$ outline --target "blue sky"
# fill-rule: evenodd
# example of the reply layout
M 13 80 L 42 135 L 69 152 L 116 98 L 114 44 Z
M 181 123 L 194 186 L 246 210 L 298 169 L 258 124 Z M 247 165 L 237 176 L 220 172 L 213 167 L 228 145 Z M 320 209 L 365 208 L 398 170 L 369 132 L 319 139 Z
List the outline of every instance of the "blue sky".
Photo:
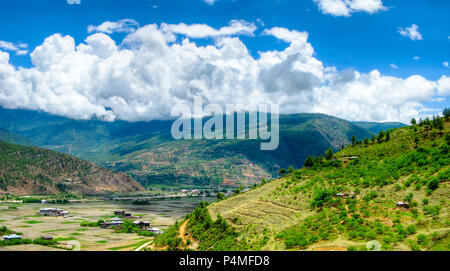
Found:
M 308 32 L 308 42 L 314 47 L 314 57 L 322 62 L 324 66 L 333 66 L 340 71 L 350 69 L 363 73 L 368 73 L 375 69 L 385 76 L 392 76 L 405 79 L 413 75 L 420 75 L 431 81 L 437 81 L 443 76 L 449 76 L 450 49 L 450 1 L 409 0 L 409 1 L 382 0 L 383 9 L 373 12 L 355 11 L 347 16 L 338 16 L 330 14 L 319 8 L 319 1 L 307 0 L 298 1 L 290 0 L 218 0 L 209 5 L 202 0 L 81 0 L 81 4 L 69 4 L 64 0 L 1 0 L 0 5 L 0 41 L 9 42 L 18 45 L 23 42 L 28 45 L 27 51 L 31 52 L 48 37 L 56 33 L 73 37 L 77 46 L 91 34 L 86 30 L 89 25 L 97 26 L 106 21 L 116 21 L 127 18 L 137 21 L 141 27 L 150 24 L 205 24 L 217 29 L 228 25 L 231 20 L 243 20 L 258 26 L 253 36 L 244 35 L 238 36 L 254 58 L 259 58 L 258 51 L 284 50 L 291 44 L 269 35 L 262 35 L 264 30 L 277 27 Z M 20 55 L 9 50 L 9 62 L 14 66 L 32 67 L 30 55 L 24 52 Z M 422 39 L 414 40 L 399 33 L 399 29 L 410 27 L 417 24 Z M 439 101 L 425 100 L 419 102 L 429 108 L 441 108 L 449 105 L 448 98 Z M 190 38 L 199 46 L 215 43 L 215 38 L 208 37 L 204 39 Z M 109 33 L 110 37 L 119 45 L 128 33 Z
M 450 60 L 450 1 L 431 1 L 421 0 L 399 1 L 383 1 L 388 10 L 370 14 L 362 12 L 356 13 L 349 17 L 337 17 L 322 14 L 313 0 L 234 0 L 217 1 L 214 5 L 209 5 L 200 0 L 85 0 L 79 5 L 69 5 L 63 0 L 17 0 L 11 1 L 6 0 L 0 2 L 0 20 L 5 27 L 0 28 L 0 36 L 2 40 L 27 43 L 32 47 L 41 44 L 44 39 L 54 33 L 70 34 L 78 42 L 83 41 L 87 34 L 87 25 L 98 25 L 105 21 L 113 21 L 125 18 L 131 18 L 143 25 L 153 23 L 204 23 L 219 28 L 233 19 L 242 19 L 255 22 L 259 19 L 264 22 L 265 27 L 279 26 L 308 32 L 310 41 L 314 46 L 318 57 L 322 59 L 329 65 L 333 65 L 341 69 L 352 68 L 367 72 L 375 68 L 386 74 L 405 77 L 415 73 L 419 73 L 432 80 L 438 79 L 442 74 L 450 74 L 449 70 L 442 63 Z M 267 37 L 246 40 L 247 47 L 255 53 L 259 50 L 281 48 L 286 45 Z M 424 39 L 420 41 L 412 41 L 397 32 L 398 28 L 409 26 L 414 23 L 419 26 Z M 13 62 L 19 65 L 29 65 L 29 56 L 17 57 L 12 56 Z M 400 69 L 392 69 L 389 64 L 396 64 Z M 420 61 L 413 60 L 414 56 L 420 56 Z M 117 35 L 116 39 L 120 41 L 121 35 Z

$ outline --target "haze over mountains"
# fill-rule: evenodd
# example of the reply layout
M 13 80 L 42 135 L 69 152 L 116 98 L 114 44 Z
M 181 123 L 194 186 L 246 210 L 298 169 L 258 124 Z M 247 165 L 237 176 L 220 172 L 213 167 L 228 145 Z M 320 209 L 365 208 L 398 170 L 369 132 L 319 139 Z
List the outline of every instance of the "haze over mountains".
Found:
M 384 129 L 405 126 L 400 123 L 383 123 L 353 122 L 322 114 L 306 114 L 280 115 L 280 147 L 274 151 L 260 151 L 260 140 L 174 140 L 169 132 L 173 121 L 129 122 L 121 121 L 107 122 L 96 120 L 75 120 L 30 110 L 13 110 L 0 108 L 0 127 L 15 135 L 3 135 L 0 139 L 15 143 L 38 146 L 73 155 L 79 158 L 91 161 L 115 170 L 126 172 L 144 185 L 157 183 L 162 184 L 226 185 L 235 186 L 241 184 L 245 186 L 259 181 L 263 178 L 275 177 L 279 168 L 291 166 L 300 167 L 308 155 L 318 155 L 330 147 L 337 149 L 350 142 L 353 135 L 361 140 Z

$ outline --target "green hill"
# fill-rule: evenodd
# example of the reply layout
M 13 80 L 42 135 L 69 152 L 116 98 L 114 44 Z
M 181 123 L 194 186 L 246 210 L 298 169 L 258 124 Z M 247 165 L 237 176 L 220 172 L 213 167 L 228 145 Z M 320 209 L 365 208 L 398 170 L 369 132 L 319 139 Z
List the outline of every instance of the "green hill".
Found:
M 329 160 L 318 157 L 311 159 L 309 166 L 292 172 L 283 177 L 210 205 L 202 204 L 180 224 L 176 224 L 156 239 L 154 249 L 240 250 L 365 250 L 370 249 L 393 250 L 450 250 L 450 222 L 449 218 L 450 174 L 450 121 L 442 122 L 442 117 L 432 121 L 426 120 L 419 125 L 391 130 L 388 136 L 381 134 L 373 141 L 357 142 L 337 153 Z M 399 202 L 408 202 L 405 207 L 395 205 Z
M 71 156 L 36 147 L 29 147 L 12 144 L 0 141 L 0 191 L 18 195 L 23 194 L 55 194 L 63 192 L 69 192 L 75 194 L 103 194 L 120 191 L 128 191 L 130 192 L 143 190 L 143 188 L 130 177 L 122 173 L 116 173 L 96 165 L 91 162 L 84 161 Z
M 0 128 L 0 140 L 3 141 L 10 143 L 24 145 L 31 145 L 31 141 L 24 137 L 17 134 L 12 133 L 4 129 Z

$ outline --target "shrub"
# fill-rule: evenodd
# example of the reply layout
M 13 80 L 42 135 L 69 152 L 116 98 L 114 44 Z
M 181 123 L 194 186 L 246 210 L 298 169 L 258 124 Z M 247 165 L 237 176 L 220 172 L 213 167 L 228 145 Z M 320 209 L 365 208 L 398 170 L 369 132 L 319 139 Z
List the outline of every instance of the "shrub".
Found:
M 424 206 L 423 209 L 426 215 L 427 214 L 433 216 L 437 216 L 439 215 L 442 208 L 441 206 L 437 205 L 435 206 Z
M 428 185 L 428 189 L 432 190 L 432 191 L 436 190 L 439 186 L 439 179 L 437 178 L 432 178 L 429 183 Z

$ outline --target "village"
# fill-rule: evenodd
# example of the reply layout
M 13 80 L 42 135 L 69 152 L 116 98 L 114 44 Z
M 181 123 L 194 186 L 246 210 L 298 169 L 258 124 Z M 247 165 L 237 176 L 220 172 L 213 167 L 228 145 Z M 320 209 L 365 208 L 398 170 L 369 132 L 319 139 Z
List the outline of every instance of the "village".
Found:
M 6 227 L 9 231 L 0 233 L 0 242 L 12 242 L 17 245 L 0 246 L 0 250 L 55 250 L 120 251 L 141 250 L 168 227 L 185 216 L 186 212 L 193 210 L 201 200 L 214 201 L 215 197 L 194 196 L 198 192 L 189 190 L 193 196 L 185 196 L 156 199 L 145 205 L 135 205 L 132 200 L 84 199 L 79 199 L 61 204 L 55 204 L 52 197 L 41 197 L 37 196 L 29 197 L 10 198 L 0 203 L 0 227 Z M 35 203 L 26 203 L 30 198 L 41 198 Z M 138 197 L 134 195 L 122 195 L 121 198 Z M 37 239 L 40 244 L 34 244 Z

